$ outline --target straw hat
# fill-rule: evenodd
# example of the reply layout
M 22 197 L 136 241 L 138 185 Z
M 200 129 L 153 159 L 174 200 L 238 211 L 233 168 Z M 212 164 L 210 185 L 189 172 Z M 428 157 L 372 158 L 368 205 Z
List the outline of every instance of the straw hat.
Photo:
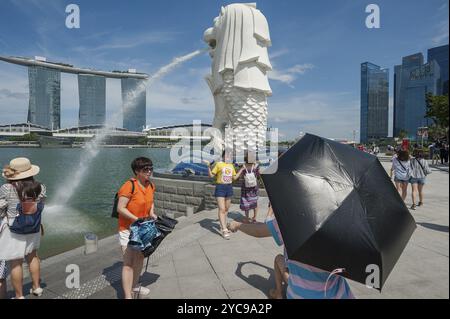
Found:
M 38 174 L 40 169 L 37 165 L 32 165 L 29 159 L 25 158 L 17 158 L 10 161 L 10 165 L 5 166 L 2 172 L 2 176 L 6 179 L 11 181 L 20 180 L 34 176 Z

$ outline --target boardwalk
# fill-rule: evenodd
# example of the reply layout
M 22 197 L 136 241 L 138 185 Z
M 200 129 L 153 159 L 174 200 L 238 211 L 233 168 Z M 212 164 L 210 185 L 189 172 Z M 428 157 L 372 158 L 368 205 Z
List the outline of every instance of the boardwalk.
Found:
M 269 290 L 273 284 L 273 257 L 283 251 L 276 246 L 271 238 L 257 239 L 245 235 L 241 233 L 233 234 L 231 240 L 226 241 L 217 234 L 217 216 L 215 210 L 201 212 L 189 218 L 181 219 L 176 231 L 167 238 L 151 258 L 148 272 L 143 275 L 143 283 L 151 289 L 150 298 L 262 298 L 266 298 Z M 357 298 L 449 298 L 449 181 L 448 170 L 434 169 L 429 177 L 426 192 L 425 206 L 412 212 L 418 226 L 412 238 L 386 283 L 382 293 L 350 281 L 351 286 Z M 44 260 L 42 266 L 43 285 L 46 290 L 42 298 L 121 298 L 121 262 L 118 241 L 114 236 L 99 242 L 99 251 L 91 255 L 83 255 L 81 248 Z M 72 264 L 79 265 L 81 277 L 81 287 L 77 289 L 66 289 L 66 266 Z M 260 198 L 260 221 L 266 215 L 267 198 Z M 237 206 L 232 206 L 230 218 L 239 216 L 240 212 Z M 388 162 L 382 164 L 388 169 Z

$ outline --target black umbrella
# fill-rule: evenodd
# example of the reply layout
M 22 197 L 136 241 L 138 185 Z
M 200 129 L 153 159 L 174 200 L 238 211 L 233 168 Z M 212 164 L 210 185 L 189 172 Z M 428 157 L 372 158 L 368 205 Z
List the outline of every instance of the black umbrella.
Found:
M 281 231 L 289 258 L 330 272 L 339 268 L 345 268 L 344 276 L 365 284 L 368 275 L 379 269 L 379 287 L 374 287 L 381 289 L 409 240 L 416 227 L 415 222 L 384 169 L 376 157 L 340 143 L 312 135 L 307 134 L 271 165 L 279 165 L 275 174 L 263 174 L 262 177 L 278 223 Z

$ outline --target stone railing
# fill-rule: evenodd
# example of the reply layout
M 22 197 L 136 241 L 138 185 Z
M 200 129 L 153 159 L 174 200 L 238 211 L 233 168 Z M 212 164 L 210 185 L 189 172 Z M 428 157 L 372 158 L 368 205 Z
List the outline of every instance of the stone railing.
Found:
M 158 214 L 166 214 L 170 217 L 176 218 L 182 216 L 189 216 L 203 210 L 209 210 L 217 208 L 216 200 L 214 196 L 215 185 L 207 178 L 186 177 L 186 178 L 180 176 L 175 178 L 166 174 L 155 174 L 152 180 L 155 184 L 156 189 L 155 196 L 155 212 Z M 241 191 L 240 187 L 234 185 L 234 195 L 232 199 L 232 204 L 239 204 Z M 267 196 L 265 189 L 260 189 L 259 196 Z

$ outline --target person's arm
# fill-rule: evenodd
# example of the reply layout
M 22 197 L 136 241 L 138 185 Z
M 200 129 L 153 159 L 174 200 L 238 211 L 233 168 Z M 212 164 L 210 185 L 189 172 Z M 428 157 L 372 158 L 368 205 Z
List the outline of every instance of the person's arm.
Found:
M 133 214 L 126 208 L 130 200 L 129 198 L 122 196 L 120 198 L 119 196 L 117 212 L 122 216 L 125 218 L 132 220 L 133 222 L 139 219 L 138 218 Z
M 158 217 L 154 212 L 154 203 L 153 203 L 151 208 L 150 211 L 149 217 L 156 220 Z
M 215 176 L 215 174 L 213 173 L 211 169 L 211 165 L 209 161 L 205 160 L 203 162 L 207 165 L 208 169 L 208 174 L 210 178 L 216 177 Z
M 272 235 L 269 229 L 265 223 L 261 223 L 247 224 L 240 222 L 236 221 L 232 221 L 228 226 L 228 229 L 233 232 L 235 232 L 239 230 L 248 235 L 254 237 L 259 238 L 272 237 Z
M 234 181 L 239 179 L 245 168 L 245 166 L 242 166 L 235 176 L 233 178 Z

